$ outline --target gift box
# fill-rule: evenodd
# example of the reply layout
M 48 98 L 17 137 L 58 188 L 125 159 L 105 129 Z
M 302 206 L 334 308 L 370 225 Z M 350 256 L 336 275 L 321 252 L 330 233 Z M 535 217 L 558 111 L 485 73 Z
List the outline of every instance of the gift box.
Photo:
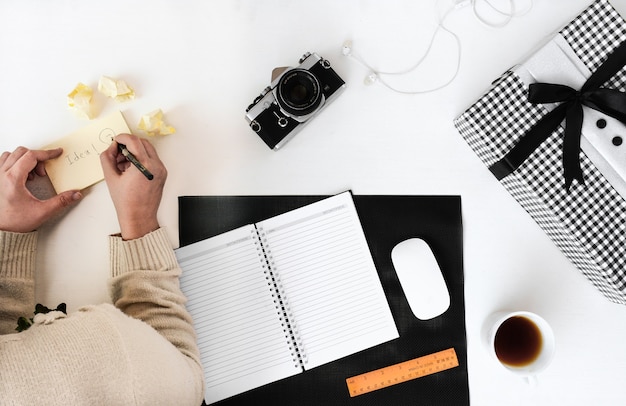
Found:
M 626 304 L 626 129 L 626 69 L 626 23 L 607 0 L 597 0 L 519 64 L 508 70 L 493 82 L 490 89 L 454 121 L 456 128 L 481 160 L 581 272 L 612 302 Z

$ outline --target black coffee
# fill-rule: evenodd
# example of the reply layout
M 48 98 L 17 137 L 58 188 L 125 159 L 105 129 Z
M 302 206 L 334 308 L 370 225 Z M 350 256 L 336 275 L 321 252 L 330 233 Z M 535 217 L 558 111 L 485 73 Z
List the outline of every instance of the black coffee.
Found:
M 508 319 L 501 324 L 496 333 L 494 345 L 495 351 L 498 358 L 502 363 L 512 366 L 517 367 L 525 366 L 533 362 L 540 354 L 542 347 L 542 336 L 540 331 L 536 324 L 528 318 L 521 316 L 515 316 Z

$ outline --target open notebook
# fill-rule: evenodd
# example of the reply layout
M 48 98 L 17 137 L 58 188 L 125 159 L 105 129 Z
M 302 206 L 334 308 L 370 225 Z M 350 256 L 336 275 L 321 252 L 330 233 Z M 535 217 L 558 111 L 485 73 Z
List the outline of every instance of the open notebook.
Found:
M 205 374 L 206 402 L 211 403 L 301 372 L 391 340 L 399 336 L 370 252 L 350 193 L 346 192 L 256 223 L 177 249 L 176 254 L 183 271 L 181 287 L 188 299 L 187 307 L 194 320 Z

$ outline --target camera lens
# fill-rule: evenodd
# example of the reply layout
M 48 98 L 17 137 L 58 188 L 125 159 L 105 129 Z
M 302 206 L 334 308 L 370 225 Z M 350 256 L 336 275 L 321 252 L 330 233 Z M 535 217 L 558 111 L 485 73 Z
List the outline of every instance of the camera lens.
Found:
M 280 105 L 287 113 L 298 116 L 308 115 L 316 110 L 322 102 L 322 95 L 319 82 L 315 76 L 308 71 L 300 69 L 294 69 L 285 73 L 281 78 L 277 86 L 277 98 Z

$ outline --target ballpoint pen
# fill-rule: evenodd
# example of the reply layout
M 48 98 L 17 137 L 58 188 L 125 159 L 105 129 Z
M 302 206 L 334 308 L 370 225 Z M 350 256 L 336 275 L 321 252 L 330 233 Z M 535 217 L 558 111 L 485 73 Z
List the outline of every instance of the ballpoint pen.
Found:
M 124 144 L 118 144 L 118 148 L 124 157 L 130 162 L 138 169 L 139 169 L 141 173 L 145 175 L 148 180 L 152 180 L 154 177 L 152 173 L 148 169 L 129 151 Z

